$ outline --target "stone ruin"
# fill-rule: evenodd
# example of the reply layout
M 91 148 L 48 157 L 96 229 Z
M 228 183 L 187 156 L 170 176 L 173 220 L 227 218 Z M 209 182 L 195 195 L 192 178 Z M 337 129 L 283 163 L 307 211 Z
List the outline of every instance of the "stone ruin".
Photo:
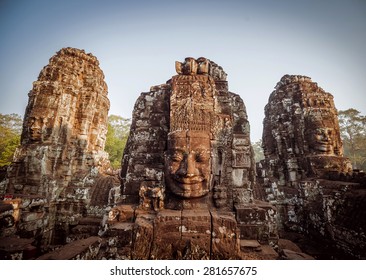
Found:
M 274 258 L 278 256 L 271 246 L 278 242 L 274 206 L 253 199 L 253 187 L 255 183 L 255 163 L 250 142 L 249 125 L 244 104 L 239 96 L 228 91 L 226 74 L 220 66 L 205 58 L 188 58 L 182 63 L 176 62 L 177 75 L 165 84 L 152 87 L 150 92 L 142 93 L 135 106 L 130 134 L 122 161 L 120 184 L 115 182 L 115 177 L 108 175 L 109 161 L 104 149 L 109 104 L 104 76 L 95 57 L 80 50 L 67 48 L 59 51 L 41 72 L 30 93 L 24 121 L 21 143 L 15 154 L 14 161 L 7 171 L 6 180 L 1 183 L 0 191 L 4 199 L 0 205 L 0 216 L 2 231 L 0 238 L 0 258 L 27 259 L 31 258 L 48 259 L 218 259 Z
M 276 90 L 271 95 L 265 110 L 265 118 L 263 124 L 263 146 L 265 156 L 270 165 L 269 169 L 279 178 L 278 185 L 286 185 L 304 178 L 313 177 L 322 178 L 339 174 L 346 175 L 352 173 L 352 167 L 350 161 L 343 157 L 343 150 L 338 121 L 337 111 L 334 105 L 333 96 L 322 89 L 307 76 L 285 75 L 276 86 Z
M 226 74 L 220 66 L 205 58 L 186 58 L 184 62 L 176 62 L 176 70 L 178 74 L 162 85 L 151 87 L 150 92 L 142 93 L 135 105 L 130 133 L 124 153 L 121 172 L 122 198 L 121 204 L 115 207 L 109 220 L 111 226 L 105 235 L 108 236 L 124 229 L 126 251 L 120 257 L 138 259 L 224 259 L 248 257 L 241 250 L 248 244 L 248 240 L 255 240 L 257 249 L 261 246 L 257 240 L 266 246 L 277 241 L 277 235 L 275 221 L 275 209 L 270 205 L 262 202 L 258 204 L 253 199 L 253 186 L 255 182 L 255 163 L 250 141 L 250 129 L 245 107 L 241 98 L 236 94 L 229 92 Z
M 9 225 L 2 229 L 2 236 L 14 235 L 19 237 L 35 239 L 38 247 L 66 242 L 66 237 L 71 238 L 70 228 L 78 225 L 83 218 L 103 216 L 105 206 L 108 202 L 108 192 L 114 178 L 102 175 L 109 169 L 108 155 L 104 150 L 106 137 L 108 112 L 110 104 L 107 95 L 107 86 L 104 80 L 104 75 L 99 66 L 98 60 L 92 55 L 80 50 L 71 48 L 64 48 L 51 58 L 48 65 L 43 68 L 29 93 L 29 99 L 25 114 L 21 139 L 21 145 L 15 152 L 13 163 L 9 166 L 6 180 L 1 184 L 0 193 L 5 199 L 6 207 L 12 206 L 14 210 L 13 219 L 6 215 L 11 220 Z M 95 226 L 98 230 L 99 220 Z M 97 194 L 105 196 L 100 198 Z
M 356 176 L 348 159 L 344 158 L 337 117 L 332 95 L 324 91 L 305 76 L 284 76 L 271 95 L 265 110 L 263 140 L 265 159 L 256 166 L 250 140 L 250 129 L 245 107 L 240 96 L 229 91 L 226 72 L 219 65 L 205 58 L 189 58 L 175 64 L 177 74 L 164 84 L 151 87 L 150 91 L 141 94 L 135 105 L 130 132 L 118 177 L 109 170 L 108 156 L 104 151 L 109 103 L 104 76 L 95 57 L 78 49 L 66 48 L 59 51 L 41 72 L 30 93 L 24 121 L 21 143 L 0 187 L 0 195 L 3 199 L 0 204 L 0 259 L 284 259 L 312 259 L 292 242 L 281 238 L 290 236 L 289 232 L 296 232 L 321 241 L 322 248 L 341 249 L 350 258 L 365 258 L 365 230 L 366 198 L 364 184 L 350 180 Z
M 363 218 L 359 218 L 361 213 L 366 214 L 366 192 L 359 183 L 354 183 L 352 179 L 356 175 L 353 171 L 350 160 L 344 157 L 337 114 L 332 95 L 326 92 L 308 77 L 296 75 L 285 75 L 276 86 L 270 97 L 265 109 L 265 118 L 263 124 L 263 145 L 265 160 L 257 165 L 258 181 L 263 188 L 258 196 L 265 200 L 277 206 L 280 231 L 303 233 L 319 241 L 324 247 L 329 246 L 328 250 L 339 249 L 342 253 L 341 257 L 347 257 L 356 258 L 365 257 L 366 245 L 366 225 Z M 332 253 L 327 256 L 318 256 L 328 258 Z

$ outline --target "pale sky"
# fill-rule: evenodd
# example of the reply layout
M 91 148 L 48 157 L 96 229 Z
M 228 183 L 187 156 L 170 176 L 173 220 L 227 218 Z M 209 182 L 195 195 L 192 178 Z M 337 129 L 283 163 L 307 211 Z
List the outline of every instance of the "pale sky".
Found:
M 229 90 L 240 95 L 245 103 L 251 126 L 251 140 L 256 141 L 261 138 L 264 107 L 277 82 L 286 74 L 307 75 L 320 85 L 324 90 L 333 94 L 337 109 L 355 108 L 366 116 L 366 0 L 332 1 L 317 0 L 311 1 L 298 0 L 256 1 L 204 1 L 196 0 L 174 1 L 145 1 L 141 0 L 127 1 L 88 1 L 66 0 L 61 1 L 39 0 L 30 1 L 10 0 L 0 0 L 0 114 L 17 113 L 23 116 L 28 100 L 28 93 L 42 68 L 48 64 L 48 60 L 62 47 L 73 47 L 81 49 L 96 56 L 105 75 L 111 107 L 109 113 L 131 118 L 134 104 L 140 93 L 149 91 L 150 86 L 164 83 L 175 74 L 174 61 L 183 61 L 185 57 L 205 57 L 221 65 L 228 74 Z

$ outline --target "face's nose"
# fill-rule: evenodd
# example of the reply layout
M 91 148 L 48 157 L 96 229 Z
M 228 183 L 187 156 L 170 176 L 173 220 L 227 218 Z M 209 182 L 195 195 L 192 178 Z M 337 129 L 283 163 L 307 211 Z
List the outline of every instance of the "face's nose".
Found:
M 330 137 L 328 134 L 329 133 L 325 130 L 321 132 L 323 133 L 320 135 L 322 135 L 322 139 L 325 141 L 329 141 Z
M 193 177 L 199 175 L 199 172 L 197 168 L 196 169 L 196 164 L 194 155 L 190 153 L 190 154 L 187 155 L 181 163 L 179 170 L 177 172 L 178 175 L 186 177 Z

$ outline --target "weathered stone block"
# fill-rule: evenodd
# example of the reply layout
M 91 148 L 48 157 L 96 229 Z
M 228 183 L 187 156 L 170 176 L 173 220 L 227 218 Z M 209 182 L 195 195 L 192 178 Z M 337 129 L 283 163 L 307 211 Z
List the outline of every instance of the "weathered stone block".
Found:
M 238 258 L 239 240 L 239 233 L 236 220 L 232 213 L 219 213 L 215 211 L 211 211 L 212 219 L 212 240 L 211 259 L 234 259 Z
M 34 242 L 34 239 L 23 238 L 9 237 L 3 237 L 5 238 L 0 238 L 0 259 L 5 260 L 14 260 L 31 259 L 35 257 L 35 247 L 30 244 Z
M 254 205 L 248 205 L 246 206 L 236 206 L 236 217 L 239 223 L 254 224 L 262 224 L 266 219 L 266 213 L 265 209 L 260 208 Z
M 185 255 L 186 258 L 197 259 L 210 259 L 211 229 L 211 216 L 208 210 L 182 210 L 182 223 L 180 229 L 182 236 L 182 241 L 184 242 L 185 248 L 191 251 Z M 184 248 L 180 249 L 183 253 Z
M 270 237 L 269 236 L 269 227 L 266 225 L 254 225 L 256 224 L 250 225 L 242 224 L 238 224 L 238 227 L 240 231 L 240 239 L 250 239 L 257 240 L 264 244 L 268 243 Z
M 154 221 L 154 241 L 152 246 L 151 259 L 174 259 L 177 255 L 181 254 L 182 242 L 182 220 L 181 211 L 167 210 L 161 210 L 157 215 Z
M 131 253 L 132 259 L 147 259 L 151 258 L 150 252 L 154 243 L 154 215 L 142 214 L 137 216 L 134 227 L 133 238 L 132 252 Z
M 69 231 L 73 234 L 76 235 L 80 235 L 87 236 L 87 237 L 91 235 L 98 235 L 99 227 L 100 226 L 84 225 L 78 225 L 74 227 Z
M 124 185 L 123 191 L 123 195 L 138 196 L 138 195 L 140 188 L 140 183 L 142 182 L 135 180 L 128 180 Z
M 39 260 L 61 260 L 82 259 L 86 259 L 91 260 L 97 257 L 100 246 L 100 240 L 98 236 L 93 236 L 86 239 L 78 240 L 64 246 L 59 249 L 41 256 L 42 257 L 36 258 Z
M 211 235 L 211 216 L 209 211 L 207 210 L 183 210 L 182 213 L 182 223 L 181 230 L 183 235 L 192 234 L 196 234 Z
M 159 212 L 154 220 L 155 232 L 157 237 L 172 234 L 180 236 L 181 235 L 182 217 L 182 212 L 178 210 L 179 211 L 171 210 L 163 210 Z
M 118 216 L 117 221 L 120 222 L 133 222 L 135 219 L 135 208 L 131 205 L 119 205 L 111 209 L 111 211 L 115 210 L 118 211 Z
M 252 251 L 260 252 L 262 250 L 261 247 L 260 243 L 256 240 L 244 239 L 245 240 L 240 240 L 240 250 L 244 252 L 254 252 Z
M 28 212 L 22 211 L 22 216 L 21 220 L 25 222 L 30 222 L 35 221 L 41 219 L 45 216 L 45 212 Z
M 109 237 L 117 237 L 116 244 L 114 244 L 118 247 L 129 246 L 131 246 L 132 242 L 132 235 L 134 227 L 134 223 L 120 222 L 112 225 L 110 225 L 109 229 L 106 236 Z

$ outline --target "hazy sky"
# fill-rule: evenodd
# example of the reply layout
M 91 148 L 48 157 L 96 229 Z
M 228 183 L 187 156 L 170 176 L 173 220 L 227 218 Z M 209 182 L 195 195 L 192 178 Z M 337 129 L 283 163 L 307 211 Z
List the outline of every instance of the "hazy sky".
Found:
M 311 1 L 282 0 L 272 1 L 202 1 L 196 0 L 174 1 L 115 1 L 111 0 L 89 1 L 66 0 L 60 1 L 34 1 L 0 0 L 0 113 L 17 113 L 23 116 L 28 100 L 28 93 L 42 68 L 47 65 L 50 57 L 63 47 L 72 47 L 84 49 L 96 56 L 105 75 L 109 91 L 108 95 L 111 102 L 110 114 L 116 114 L 130 118 L 135 101 L 141 92 L 149 91 L 150 86 L 164 83 L 175 74 L 174 61 L 183 61 L 185 57 L 206 57 L 221 65 L 228 74 L 229 90 L 240 95 L 245 102 L 251 126 L 251 140 L 255 141 L 261 138 L 265 104 L 276 83 L 286 74 L 296 74 L 309 76 L 325 90 L 333 94 L 337 109 L 355 108 L 366 115 L 366 0 L 330 1 L 315 0 Z

